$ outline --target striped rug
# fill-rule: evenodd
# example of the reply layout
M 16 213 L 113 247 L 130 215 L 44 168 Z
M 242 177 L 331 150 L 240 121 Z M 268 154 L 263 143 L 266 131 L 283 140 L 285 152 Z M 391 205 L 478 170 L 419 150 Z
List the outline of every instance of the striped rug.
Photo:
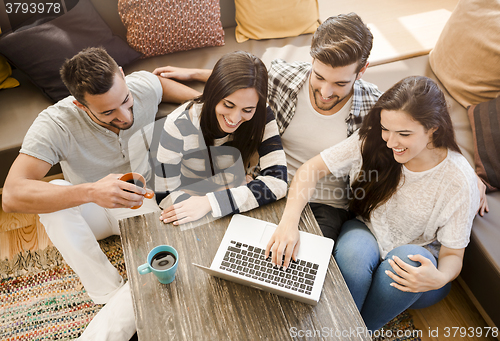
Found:
M 79 281 L 78 277 L 64 261 L 55 247 L 49 247 L 43 251 L 21 253 L 9 261 L 0 261 L 0 340 L 7 341 L 71 340 L 78 337 L 103 305 L 94 304 Z M 126 274 L 121 245 L 119 236 L 113 236 L 100 242 L 101 247 L 113 264 L 126 279 Z
M 50 247 L 41 251 L 20 253 L 11 260 L 0 261 L 0 340 L 9 341 L 71 340 L 77 338 L 102 307 L 93 303 L 82 286 L 77 276 L 65 262 L 55 247 Z M 390 322 L 379 331 L 373 334 L 373 340 L 378 341 L 420 341 L 419 332 L 415 327 L 409 313 L 405 311 Z M 121 245 L 120 236 L 113 236 L 99 242 L 102 249 L 123 277 L 126 278 L 126 273 Z

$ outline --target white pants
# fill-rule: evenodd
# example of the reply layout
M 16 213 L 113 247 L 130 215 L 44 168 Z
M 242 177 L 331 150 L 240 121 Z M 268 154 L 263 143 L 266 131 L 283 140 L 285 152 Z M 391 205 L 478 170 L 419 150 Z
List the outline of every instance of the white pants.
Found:
M 106 304 L 87 327 L 81 338 L 83 340 L 129 340 L 136 330 L 131 294 L 129 286 L 125 284 L 121 276 L 102 251 L 97 241 L 113 235 L 120 235 L 118 220 L 160 210 L 156 203 L 155 199 L 144 199 L 143 205 L 138 209 L 106 209 L 91 203 L 47 214 L 40 214 L 40 221 L 44 226 L 50 239 L 68 264 L 77 274 L 90 297 L 97 304 Z M 71 185 L 68 181 L 60 180 L 52 180 L 51 184 L 64 185 Z

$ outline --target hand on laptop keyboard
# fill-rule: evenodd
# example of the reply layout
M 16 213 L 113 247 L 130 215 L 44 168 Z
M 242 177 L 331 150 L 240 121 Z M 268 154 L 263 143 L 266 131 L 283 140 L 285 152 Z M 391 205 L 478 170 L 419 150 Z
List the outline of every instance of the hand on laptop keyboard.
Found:
M 263 250 L 257 247 L 232 240 L 229 245 L 219 268 L 228 272 L 237 274 L 255 279 L 278 287 L 282 287 L 305 294 L 311 295 L 316 277 L 319 268 L 319 264 L 305 260 L 296 259 L 292 261 L 289 268 L 277 268 L 271 264 L 270 257 L 266 257 Z
M 271 258 L 272 264 L 280 267 L 283 265 L 284 269 L 288 268 L 291 259 L 296 260 L 300 244 L 300 237 L 298 229 L 298 223 L 291 223 L 282 219 L 269 241 L 266 247 L 265 256 L 267 258 L 271 251 Z

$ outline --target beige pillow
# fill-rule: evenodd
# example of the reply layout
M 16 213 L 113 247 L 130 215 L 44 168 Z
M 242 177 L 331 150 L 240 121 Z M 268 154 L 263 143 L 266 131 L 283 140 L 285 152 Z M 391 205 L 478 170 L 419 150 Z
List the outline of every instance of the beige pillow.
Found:
M 497 97 L 500 93 L 500 1 L 495 0 L 461 0 L 457 5 L 441 34 L 434 49 L 430 53 L 430 64 L 433 71 L 448 91 L 452 97 L 465 107 L 487 101 Z
M 235 0 L 235 5 L 236 11 L 235 18 L 237 25 L 235 32 L 237 42 L 243 42 L 249 39 L 265 39 L 291 37 L 309 33 L 314 33 L 320 23 L 319 18 L 319 10 L 317 0 Z
M 220 19 L 220 8 L 218 0 L 198 0 L 194 1 L 178 0 L 169 1 L 161 0 L 118 0 L 118 12 L 127 30 L 127 42 L 132 48 L 148 57 L 167 54 L 172 52 L 181 51 L 210 46 L 224 46 L 224 33 Z

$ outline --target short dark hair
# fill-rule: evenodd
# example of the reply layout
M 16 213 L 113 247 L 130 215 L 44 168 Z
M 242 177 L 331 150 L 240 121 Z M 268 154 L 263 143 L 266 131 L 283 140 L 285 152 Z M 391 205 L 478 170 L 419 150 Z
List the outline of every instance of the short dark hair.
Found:
M 311 56 L 323 63 L 335 67 L 340 67 L 349 65 L 358 62 L 358 67 L 355 73 L 358 73 L 366 64 L 372 48 L 373 42 L 373 36 L 368 28 L 357 14 L 353 13 L 348 13 L 330 17 L 321 24 L 313 35 L 311 46 Z
M 81 103 L 86 105 L 84 98 L 86 94 L 95 95 L 103 94 L 110 90 L 113 84 L 115 75 L 119 71 L 119 67 L 113 58 L 108 54 L 104 48 L 100 47 L 91 47 L 83 50 L 70 59 L 66 59 L 60 70 L 61 78 L 71 94 Z

